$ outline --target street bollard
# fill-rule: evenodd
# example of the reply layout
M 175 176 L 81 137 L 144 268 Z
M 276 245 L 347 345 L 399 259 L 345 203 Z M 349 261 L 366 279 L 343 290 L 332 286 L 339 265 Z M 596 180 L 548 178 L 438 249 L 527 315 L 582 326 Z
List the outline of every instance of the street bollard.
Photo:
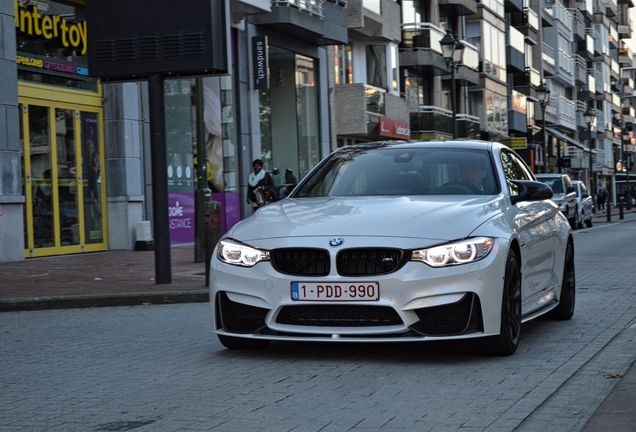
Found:
M 608 199 L 606 205 L 606 218 L 607 222 L 611 222 L 612 220 L 612 213 L 611 215 L 612 208 L 612 204 L 608 197 Z
M 624 219 L 624 198 L 622 195 L 619 199 L 619 219 L 622 220 Z
M 210 263 L 213 251 L 221 235 L 221 203 L 212 199 L 210 197 L 206 199 L 205 210 L 205 272 L 206 286 L 209 286 L 210 274 Z

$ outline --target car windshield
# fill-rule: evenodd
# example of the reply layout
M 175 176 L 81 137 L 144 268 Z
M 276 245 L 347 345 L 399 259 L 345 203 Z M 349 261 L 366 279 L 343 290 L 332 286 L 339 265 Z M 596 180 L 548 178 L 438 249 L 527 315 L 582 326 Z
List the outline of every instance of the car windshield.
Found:
M 562 181 L 560 177 L 544 177 L 542 178 L 538 178 L 537 180 L 542 182 L 546 184 L 551 187 L 555 195 L 556 194 L 561 194 L 565 191 L 563 191 Z
M 493 195 L 499 193 L 489 152 L 484 150 L 427 148 L 369 148 L 353 147 L 334 154 L 306 179 L 293 197 L 361 196 L 400 195 Z

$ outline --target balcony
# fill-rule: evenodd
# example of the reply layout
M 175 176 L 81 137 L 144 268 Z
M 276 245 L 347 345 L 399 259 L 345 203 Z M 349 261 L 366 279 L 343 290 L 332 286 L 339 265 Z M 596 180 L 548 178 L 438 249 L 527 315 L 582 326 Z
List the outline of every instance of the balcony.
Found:
M 549 75 L 555 75 L 556 71 L 556 53 L 554 48 L 547 44 L 548 43 L 543 42 L 542 45 L 543 49 L 541 53 L 544 67 L 544 71 Z
M 591 19 L 593 15 L 593 0 L 584 0 L 582 1 L 577 1 L 576 6 L 587 18 Z
M 573 57 L 575 73 L 575 79 L 577 83 L 582 84 L 587 84 L 587 60 L 578 54 Z
M 347 13 L 342 2 L 338 3 L 321 0 L 271 0 L 271 12 L 252 16 L 252 23 L 284 33 L 291 37 L 301 39 L 319 45 L 348 44 Z
M 408 112 L 406 99 L 391 94 L 387 94 L 385 90 L 361 83 L 334 85 L 334 99 L 341 101 L 346 101 L 346 103 L 335 105 L 335 129 L 337 135 L 354 136 L 364 136 L 373 133 L 379 118 L 383 117 L 403 122 L 408 124 Z
M 551 10 L 554 22 L 554 27 L 556 27 L 558 32 L 560 32 L 565 35 L 569 35 L 568 39 L 572 40 L 571 39 L 573 33 L 574 23 L 573 17 L 570 11 L 558 0 L 546 0 L 546 5 L 549 5 L 544 9 Z
M 459 83 L 459 85 L 468 85 L 472 84 L 476 85 L 480 85 L 479 68 L 479 52 L 477 47 L 464 40 L 461 40 L 465 47 L 462 60 L 457 71 L 456 70 L 455 78 Z M 450 79 L 450 75 L 443 77 Z
M 401 21 L 399 4 L 392 0 L 347 0 L 347 25 L 350 31 L 358 34 L 364 39 L 399 42 L 401 38 L 399 27 Z
M 568 156 L 570 159 L 570 169 L 584 169 L 589 168 L 589 160 L 588 153 L 584 150 L 576 146 L 567 146 L 565 150 L 564 156 Z
M 558 51 L 558 71 L 557 75 L 566 86 L 573 86 L 574 82 L 574 63 L 572 57 L 562 50 L 560 48 Z
M 472 15 L 477 13 L 477 4 L 475 0 L 439 0 L 439 5 L 440 11 L 442 16 L 448 17 L 455 16 L 461 16 Z
M 508 38 L 507 55 L 507 59 L 508 67 L 514 69 L 519 72 L 525 72 L 525 44 L 524 35 L 519 31 L 513 27 L 509 27 L 507 34 Z
M 632 37 L 633 22 L 631 18 L 629 18 L 626 24 L 619 24 L 618 27 L 618 33 L 620 38 L 624 39 L 628 39 Z
M 622 79 L 623 85 L 623 93 L 625 97 L 629 97 L 634 95 L 634 80 L 631 78 L 624 78 Z
M 457 114 L 456 117 L 458 125 L 458 137 L 465 138 L 480 139 L 480 121 L 479 117 L 474 116 L 467 114 Z
M 611 60 L 610 75 L 616 79 L 620 79 L 620 67 L 619 63 L 616 60 L 612 59 Z
M 614 49 L 618 48 L 619 38 L 617 28 L 614 24 L 615 23 L 611 23 L 609 27 L 608 41 L 611 49 Z
M 572 9 L 568 9 L 573 18 L 574 26 L 574 35 L 578 37 L 580 41 L 585 41 L 586 31 L 586 22 L 585 18 L 583 14 L 579 9 L 574 8 Z
M 442 75 L 448 73 L 447 65 L 443 57 L 440 42 L 445 33 L 444 30 L 431 23 L 405 23 L 401 25 L 402 31 L 402 42 L 400 50 L 400 66 L 414 66 L 425 70 L 434 75 Z
M 555 101 L 556 113 L 558 119 L 556 123 L 558 125 L 572 130 L 576 130 L 577 126 L 576 110 L 576 106 L 575 101 L 570 100 L 562 96 L 558 96 Z
M 453 132 L 452 117 L 452 111 L 443 109 L 436 106 L 421 106 L 415 111 L 411 111 L 410 116 L 411 131 L 412 135 L 430 135 L 437 136 L 441 135 L 448 136 L 452 136 Z
M 630 48 L 626 47 L 619 49 L 619 62 L 622 67 L 632 67 L 633 63 L 633 54 Z
M 579 100 L 575 101 L 577 124 L 579 128 L 587 129 L 587 125 L 585 119 L 584 113 L 588 110 L 588 106 L 586 102 Z
M 524 7 L 523 11 L 525 19 L 528 24 L 528 27 L 534 31 L 534 32 L 538 32 L 539 30 L 539 19 L 538 15 L 532 8 L 528 7 Z

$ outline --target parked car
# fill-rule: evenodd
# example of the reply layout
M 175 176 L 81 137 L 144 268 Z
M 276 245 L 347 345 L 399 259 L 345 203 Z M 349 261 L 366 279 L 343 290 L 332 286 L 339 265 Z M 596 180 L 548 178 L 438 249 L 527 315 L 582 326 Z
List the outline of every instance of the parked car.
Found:
M 548 185 L 552 188 L 554 195 L 552 199 L 556 202 L 560 209 L 568 220 L 572 228 L 577 228 L 577 217 L 578 213 L 576 195 L 571 179 L 567 174 L 551 173 L 541 174 L 536 174 L 536 179 Z
M 592 227 L 593 222 L 592 221 L 594 206 L 593 199 L 584 183 L 578 180 L 574 180 L 572 183 L 575 190 L 576 196 L 578 214 L 577 215 L 577 227 L 582 228 L 584 223 L 588 227 Z
M 569 223 L 551 198 L 553 190 L 536 180 L 527 165 L 504 144 L 476 141 L 369 143 L 340 148 L 318 164 L 286 198 L 259 209 L 252 215 L 234 226 L 217 244 L 211 261 L 210 298 L 213 328 L 224 346 L 231 349 L 262 348 L 272 341 L 380 342 L 470 339 L 477 348 L 494 355 L 511 355 L 519 345 L 522 323 L 547 313 L 558 320 L 572 318 L 575 302 L 575 275 L 573 240 Z

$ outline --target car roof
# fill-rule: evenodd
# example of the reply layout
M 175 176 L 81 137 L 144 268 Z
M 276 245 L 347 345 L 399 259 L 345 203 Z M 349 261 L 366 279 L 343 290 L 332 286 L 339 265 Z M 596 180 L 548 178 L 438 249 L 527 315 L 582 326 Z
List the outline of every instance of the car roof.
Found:
M 559 173 L 539 173 L 534 175 L 536 176 L 534 177 L 541 178 L 551 178 L 568 176 L 567 174 Z
M 383 141 L 358 144 L 351 145 L 340 148 L 339 150 L 356 149 L 389 148 L 403 149 L 422 148 L 450 148 L 463 149 L 486 150 L 490 150 L 496 147 L 507 147 L 504 145 L 496 142 L 476 140 L 450 140 L 448 141 Z

